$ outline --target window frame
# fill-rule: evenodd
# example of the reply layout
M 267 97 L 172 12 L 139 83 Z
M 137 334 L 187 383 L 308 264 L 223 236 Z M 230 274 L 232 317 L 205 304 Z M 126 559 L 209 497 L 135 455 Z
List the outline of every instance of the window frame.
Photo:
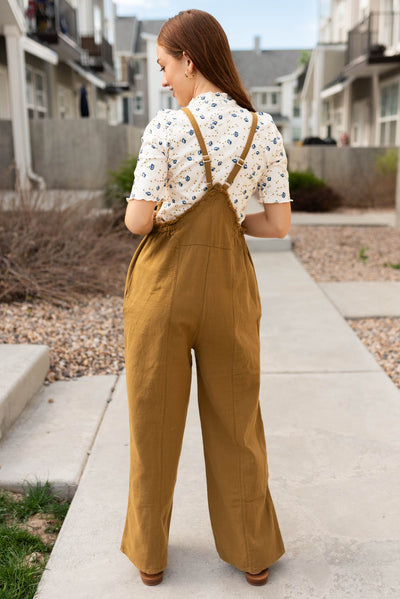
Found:
M 133 99 L 133 113 L 139 115 L 144 114 L 144 95 L 142 91 L 137 91 L 134 96 Z M 141 106 L 138 110 L 137 105 L 137 99 L 140 98 L 141 104 Z
M 47 82 L 45 72 L 25 63 L 26 102 L 29 118 L 46 118 L 48 115 L 48 105 Z M 37 78 L 41 78 L 43 85 L 41 91 L 37 86 Z M 39 92 L 41 93 L 42 99 L 42 103 L 39 103 Z M 28 73 L 30 78 L 30 84 L 28 81 Z
M 398 76 L 387 81 L 380 86 L 379 95 L 379 104 L 377 126 L 378 146 L 386 146 L 399 145 L 400 137 L 399 131 L 400 113 L 400 77 Z M 389 114 L 382 116 L 382 109 L 383 105 L 382 103 L 384 90 L 392 87 L 397 87 L 397 110 L 393 114 Z M 395 138 L 394 143 L 390 143 L 390 131 L 392 123 L 395 123 Z M 382 136 L 382 129 L 384 133 Z

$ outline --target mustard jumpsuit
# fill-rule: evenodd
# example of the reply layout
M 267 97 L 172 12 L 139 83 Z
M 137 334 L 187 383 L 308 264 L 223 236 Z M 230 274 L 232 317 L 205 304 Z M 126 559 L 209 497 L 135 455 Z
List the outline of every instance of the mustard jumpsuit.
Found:
M 228 194 L 228 188 L 244 163 L 257 126 L 257 113 L 252 113 L 253 120 L 246 146 L 224 185 L 213 184 L 210 162 L 204 141 L 194 116 L 187 108 L 183 108 L 192 123 L 203 155 L 208 189 L 200 199 L 172 221 L 154 223 L 153 230 L 142 239 L 132 258 L 127 275 L 124 299 L 125 356 L 130 428 L 130 464 L 128 506 L 120 549 L 138 569 L 150 574 L 165 570 L 167 563 L 169 530 L 178 465 L 181 449 L 191 384 L 192 347 L 196 357 L 198 400 L 205 459 L 209 513 L 217 552 L 222 559 L 243 571 L 258 572 L 274 563 L 285 551 L 268 485 L 268 471 L 265 439 L 259 399 L 260 375 L 260 347 L 259 328 L 262 310 L 254 265 L 244 237 L 245 227 L 239 221 Z

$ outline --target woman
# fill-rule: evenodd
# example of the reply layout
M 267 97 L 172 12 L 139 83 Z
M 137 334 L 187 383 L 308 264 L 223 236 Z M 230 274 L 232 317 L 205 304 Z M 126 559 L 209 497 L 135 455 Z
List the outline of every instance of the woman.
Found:
M 182 110 L 160 110 L 145 129 L 125 221 L 129 230 L 144 236 L 133 257 L 127 275 L 124 302 L 125 351 L 130 425 L 131 460 L 128 505 L 121 549 L 137 567 L 145 584 L 159 584 L 167 563 L 168 541 L 173 497 L 191 383 L 192 347 L 196 357 L 198 396 L 206 467 L 208 504 L 216 548 L 221 558 L 246 573 L 249 584 L 266 584 L 269 568 L 285 551 L 269 489 L 265 439 L 259 401 L 261 304 L 254 267 L 243 233 L 259 237 L 284 237 L 290 228 L 290 203 L 285 153 L 279 133 L 269 114 L 255 112 L 237 73 L 225 33 L 213 16 L 200 10 L 186 10 L 164 23 L 157 40 L 157 61 L 163 73 L 163 86 L 171 89 Z M 254 192 L 265 211 L 245 216 L 247 202 Z

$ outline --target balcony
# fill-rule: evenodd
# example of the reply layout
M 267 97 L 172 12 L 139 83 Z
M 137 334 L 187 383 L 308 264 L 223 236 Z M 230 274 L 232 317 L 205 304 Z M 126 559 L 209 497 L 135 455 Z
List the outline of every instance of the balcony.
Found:
M 81 36 L 81 45 L 83 49 L 87 51 L 84 63 L 84 66 L 88 66 L 93 70 L 102 72 L 106 70 L 113 74 L 114 67 L 112 53 L 112 47 L 106 39 L 102 38 L 101 43 L 95 43 L 95 39 L 94 36 Z
M 387 12 L 372 12 L 360 23 L 348 32 L 348 42 L 347 49 L 346 64 L 349 65 L 354 62 L 366 60 L 369 64 L 387 62 L 396 62 L 400 60 L 400 12 L 389 11 Z
M 33 7 L 29 7 L 26 12 L 26 17 L 29 36 L 37 40 L 50 46 L 57 45 L 56 52 L 64 59 L 75 59 L 80 58 L 81 51 L 80 46 L 80 42 L 77 25 L 77 17 L 76 10 L 71 6 L 67 0 L 44 0 Z

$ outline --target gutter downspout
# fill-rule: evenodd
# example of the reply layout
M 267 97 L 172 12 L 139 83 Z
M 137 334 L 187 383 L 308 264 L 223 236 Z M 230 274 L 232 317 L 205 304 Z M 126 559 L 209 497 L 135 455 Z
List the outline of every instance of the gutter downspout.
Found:
M 40 190 L 45 190 L 46 186 L 45 179 L 32 171 L 30 135 L 26 103 L 25 57 L 22 41 L 23 34 L 16 25 L 7 25 L 3 28 L 6 40 L 6 47 L 9 85 L 10 92 L 14 156 L 16 167 L 16 191 L 32 189 L 32 180 Z

